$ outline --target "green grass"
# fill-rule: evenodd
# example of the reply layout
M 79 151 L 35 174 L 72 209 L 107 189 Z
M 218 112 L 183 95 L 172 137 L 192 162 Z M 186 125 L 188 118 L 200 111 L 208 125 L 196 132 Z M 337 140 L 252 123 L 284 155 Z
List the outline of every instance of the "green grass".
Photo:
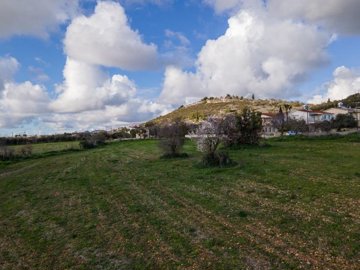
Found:
M 101 148 L 86 151 L 64 152 L 43 158 L 39 157 L 0 166 L 0 269 L 300 269 L 356 269 L 360 259 L 360 145 L 357 140 L 331 139 L 325 140 L 292 139 L 287 141 L 270 141 L 271 147 L 251 147 L 229 152 L 238 165 L 230 168 L 200 168 L 195 165 L 200 158 L 193 143 L 187 142 L 184 150 L 191 156 L 186 159 L 161 159 L 156 141 L 128 141 L 113 143 Z
M 77 141 L 71 141 L 69 142 L 64 142 L 50 143 L 46 143 L 32 144 L 33 151 L 32 151 L 34 155 L 42 154 L 50 152 L 57 152 L 72 149 L 79 149 L 79 142 Z M 16 150 L 14 151 L 19 151 L 24 145 L 17 145 L 15 146 L 11 146 Z

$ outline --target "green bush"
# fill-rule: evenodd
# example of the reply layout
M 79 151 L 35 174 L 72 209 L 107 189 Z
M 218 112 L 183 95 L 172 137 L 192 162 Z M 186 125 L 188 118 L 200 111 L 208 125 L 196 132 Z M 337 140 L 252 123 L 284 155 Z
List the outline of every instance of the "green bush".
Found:
M 14 149 L 9 147 L 5 145 L 1 145 L 3 146 L 0 146 L 0 160 L 4 160 L 2 161 L 14 159 L 16 157 L 15 152 L 15 150 Z
M 105 144 L 106 140 L 106 137 L 104 133 L 100 132 L 101 133 L 91 134 L 87 134 L 87 136 L 85 136 L 83 140 L 80 141 L 80 148 L 85 149 L 89 149 L 97 147 Z
M 187 132 L 187 128 L 184 122 L 178 119 L 174 123 L 163 126 L 159 128 L 159 136 L 160 140 L 159 142 L 159 146 L 163 153 L 162 157 L 170 158 L 183 157 L 181 153 L 183 146 L 185 142 L 185 136 Z
M 204 154 L 202 158 L 201 165 L 205 167 L 225 167 L 230 166 L 235 163 L 231 160 L 231 159 L 227 151 L 219 151 L 218 152 L 212 153 L 208 153 Z

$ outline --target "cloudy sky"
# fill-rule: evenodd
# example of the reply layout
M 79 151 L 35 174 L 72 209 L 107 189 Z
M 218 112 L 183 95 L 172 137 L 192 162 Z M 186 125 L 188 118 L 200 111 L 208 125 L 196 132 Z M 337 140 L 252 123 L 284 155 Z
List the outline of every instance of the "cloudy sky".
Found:
M 145 121 L 170 111 L 180 105 L 207 96 L 223 96 L 229 93 L 245 97 L 254 94 L 259 98 L 279 98 L 312 102 L 343 98 L 360 90 L 360 0 L 326 0 L 302 0 L 114 0 L 110 1 L 80 0 L 0 0 L 0 136 L 23 132 L 37 134 L 116 127 L 128 123 Z

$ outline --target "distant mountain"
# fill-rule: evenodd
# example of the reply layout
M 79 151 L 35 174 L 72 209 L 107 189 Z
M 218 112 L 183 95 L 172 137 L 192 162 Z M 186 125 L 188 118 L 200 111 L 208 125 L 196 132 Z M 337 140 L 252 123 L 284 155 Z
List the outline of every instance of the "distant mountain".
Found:
M 278 112 L 280 105 L 289 104 L 294 108 L 302 107 L 303 103 L 272 99 L 267 100 L 247 99 L 229 95 L 223 98 L 216 98 L 212 97 L 208 98 L 204 98 L 200 101 L 189 105 L 181 106 L 179 108 L 168 114 L 154 119 L 146 123 L 147 125 L 169 123 L 179 118 L 187 122 L 197 123 L 210 116 L 221 116 L 232 113 L 241 112 L 244 107 L 250 107 L 257 111 L 264 112 L 270 112 L 274 113 Z

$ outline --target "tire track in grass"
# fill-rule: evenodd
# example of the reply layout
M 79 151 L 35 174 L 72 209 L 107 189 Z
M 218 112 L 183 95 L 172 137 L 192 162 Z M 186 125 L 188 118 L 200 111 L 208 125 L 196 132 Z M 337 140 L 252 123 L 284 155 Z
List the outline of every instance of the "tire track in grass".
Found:
M 223 241 L 228 243 L 230 242 L 240 250 L 246 250 L 247 254 L 254 254 L 253 249 L 249 248 L 247 244 L 239 242 L 240 239 L 245 239 L 256 244 L 253 248 L 257 248 L 261 242 L 256 241 L 245 234 L 236 232 L 236 235 L 240 237 L 235 239 L 233 237 L 236 230 L 226 221 L 217 217 L 213 213 L 202 208 L 192 204 L 188 201 L 178 196 L 171 190 L 165 190 L 160 186 L 159 192 L 165 197 L 169 197 L 177 202 L 178 204 L 183 206 L 180 212 L 184 215 L 190 216 L 189 213 L 191 213 L 191 217 L 197 224 L 201 224 L 205 228 L 212 228 L 208 230 L 208 234 L 218 236 L 219 239 L 223 239 L 225 237 L 225 233 L 224 228 L 232 232 L 233 233 L 227 233 L 227 239 Z M 287 263 L 294 264 L 294 262 L 289 258 L 286 259 Z M 256 254 L 257 257 L 262 257 L 263 259 L 263 254 Z M 261 249 L 267 254 L 269 250 L 267 249 Z M 247 256 L 245 256 L 241 259 L 245 260 Z M 235 241 L 237 243 L 232 243 Z M 278 263 L 281 261 L 280 259 Z
M 239 231 L 236 226 L 224 218 L 200 207 L 198 205 L 192 204 L 187 200 L 174 195 L 174 198 L 187 207 L 192 207 L 193 211 L 198 211 L 198 213 L 207 216 L 212 216 L 212 220 L 215 220 L 219 223 L 232 230 L 232 232 L 246 238 L 251 242 L 265 251 L 274 255 L 286 262 L 292 264 L 294 263 L 294 259 L 299 262 L 301 266 L 306 268 L 310 266 L 320 269 L 325 266 L 331 269 L 335 269 L 332 261 L 330 260 L 324 263 L 323 257 L 318 254 L 305 253 L 294 247 L 295 243 L 289 246 L 290 243 L 284 242 L 281 235 L 274 233 L 266 226 L 260 223 L 253 225 L 246 225 L 245 227 L 246 235 L 243 231 Z M 341 263 L 341 267 L 346 267 L 343 269 L 352 269 L 353 265 L 338 257 L 336 261 Z M 270 245 L 266 243 L 272 243 Z
M 251 209 L 251 205 L 254 201 L 260 205 L 264 214 L 269 213 L 275 210 L 281 213 L 286 213 L 287 215 L 294 216 L 294 212 L 297 220 L 305 220 L 314 222 L 317 221 L 321 223 L 325 226 L 325 224 L 335 224 L 335 221 L 331 220 L 328 216 L 322 215 L 320 211 L 318 211 L 310 216 L 311 210 L 309 208 L 307 213 L 301 209 L 301 205 L 297 205 L 294 207 L 290 204 L 281 204 L 281 202 L 262 197 L 252 192 L 250 197 L 246 192 L 239 190 L 239 187 L 244 190 L 244 184 L 240 186 L 236 184 L 231 187 L 226 187 L 223 192 L 227 192 L 226 199 L 216 194 L 207 191 L 205 195 L 214 198 L 220 202 L 227 201 L 226 205 L 233 209 L 236 209 L 240 207 L 243 209 Z M 283 235 L 284 242 L 293 243 L 298 243 L 298 246 L 308 251 L 309 254 L 314 253 L 328 259 L 330 251 L 326 252 L 323 247 L 313 246 L 309 250 L 309 240 L 305 241 L 297 235 L 279 231 L 277 228 L 271 225 L 266 225 L 272 227 L 275 235 Z M 333 261 L 341 262 L 341 264 L 345 265 L 349 264 L 348 260 L 342 256 L 332 257 Z M 350 225 L 349 229 L 345 223 L 343 227 L 350 235 L 355 230 Z M 282 191 L 278 192 L 275 188 L 271 187 L 270 188 L 272 192 L 287 195 L 287 192 Z M 190 186 L 190 192 L 198 192 L 200 195 L 202 192 L 197 190 L 194 186 Z M 256 183 L 251 183 L 250 188 L 258 190 Z M 268 185 L 259 184 L 261 189 Z M 243 202 L 239 202 L 238 197 L 243 198 Z M 226 191 L 233 191 L 230 193 Z
M 348 269 L 352 269 L 354 267 L 354 263 L 348 261 L 348 260 L 341 256 L 332 257 L 327 253 L 323 250 L 319 250 L 318 248 L 308 249 L 308 241 L 305 241 L 301 238 L 296 235 L 287 233 L 286 232 L 282 232 L 275 227 L 267 224 L 267 225 L 260 224 L 264 229 L 261 231 L 268 230 L 269 232 L 268 236 L 277 235 L 275 236 L 280 236 L 283 246 L 290 246 L 293 254 L 300 254 L 298 251 L 297 253 L 298 247 L 307 248 L 307 253 L 301 252 L 308 257 L 310 257 L 306 254 L 317 254 L 317 260 L 318 261 L 327 260 L 329 264 L 336 263 L 344 267 L 348 267 Z M 219 195 L 216 195 L 212 193 L 207 192 L 208 194 L 212 194 L 216 197 L 218 201 L 222 201 L 227 200 L 234 207 L 238 207 L 238 205 L 233 203 L 237 198 L 230 197 L 219 199 Z M 279 206 L 277 209 L 283 212 L 288 212 L 288 214 L 291 214 L 291 210 L 285 208 L 285 209 Z M 246 198 L 246 194 L 241 193 L 242 198 Z M 272 204 L 268 203 L 269 208 L 270 212 Z M 258 231 L 258 230 L 252 231 L 255 235 Z M 294 243 L 297 243 L 297 246 L 294 250 Z M 314 263 L 316 260 L 314 257 L 313 260 Z M 193 194 L 194 190 L 190 189 Z M 251 230 L 251 227 L 247 228 Z M 305 256 L 302 257 L 305 258 Z
M 147 215 L 151 218 L 157 219 L 163 221 L 164 229 L 152 224 L 154 230 L 156 231 L 165 229 L 164 233 L 170 234 L 164 238 L 170 237 L 171 240 L 171 234 L 174 230 L 178 236 L 182 237 L 185 242 L 191 244 L 191 248 L 193 248 L 196 254 L 197 261 L 200 260 L 201 262 L 198 267 L 206 266 L 208 262 L 214 261 L 217 259 L 215 255 L 203 248 L 199 241 L 194 240 L 194 238 L 185 230 L 183 229 L 193 227 L 194 223 L 186 217 L 188 213 L 180 212 L 165 200 L 161 197 L 154 194 L 154 190 L 149 190 L 144 188 L 144 186 L 140 184 L 140 185 L 133 186 L 133 190 L 137 190 L 137 193 L 141 195 L 144 204 L 153 208 L 153 209 L 157 209 L 164 208 L 160 211 L 152 211 Z M 190 251 L 185 251 L 186 256 L 181 255 L 177 255 L 178 261 L 180 262 L 189 256 L 192 257 L 193 251 L 189 250 Z M 191 260 L 184 264 L 190 264 L 191 266 L 187 267 L 183 265 L 181 269 L 196 269 L 197 267 L 194 268 L 194 264 Z
M 173 261 L 174 263 L 178 263 L 178 259 L 176 255 L 172 252 L 170 247 L 166 241 L 162 240 L 162 238 L 158 231 L 154 229 L 153 225 L 148 223 L 147 216 L 142 213 L 142 211 L 137 212 L 137 209 L 130 211 L 133 205 L 142 205 L 144 196 L 144 194 L 138 192 L 137 188 L 131 185 L 131 188 L 127 194 L 123 196 L 121 202 L 116 198 L 112 198 L 110 197 L 106 199 L 110 203 L 116 202 L 116 207 L 123 215 L 125 219 L 125 227 L 128 225 L 132 227 L 131 231 L 137 231 L 142 230 L 141 234 L 146 238 L 151 234 L 153 239 L 150 240 L 148 239 L 145 244 L 150 255 L 149 258 L 152 258 L 160 264 L 167 258 L 168 261 Z M 136 246 L 138 243 L 132 243 Z M 132 238 L 127 240 L 132 241 Z
M 196 212 L 198 216 L 204 217 L 208 219 L 209 223 L 213 223 L 216 222 L 225 228 L 232 232 L 232 235 L 236 235 L 247 240 L 248 242 L 253 244 L 252 247 L 260 250 L 268 256 L 272 257 L 274 256 L 278 258 L 278 264 L 282 261 L 290 265 L 294 265 L 295 262 L 291 256 L 284 256 L 285 253 L 278 251 L 278 250 L 267 245 L 270 241 L 269 237 L 265 237 L 264 238 L 265 234 L 261 235 L 258 233 L 254 233 L 254 230 L 249 230 L 252 228 L 248 226 L 243 226 L 240 230 L 233 224 L 225 218 L 215 214 L 212 212 L 196 204 L 192 204 L 187 200 L 174 195 L 174 199 L 178 200 L 180 202 L 186 207 L 192 209 L 192 212 Z M 257 238 L 254 236 L 258 236 Z
M 36 166 L 41 165 L 41 162 L 38 162 L 31 164 L 27 166 L 18 168 L 18 169 L 8 171 L 1 173 L 0 174 L 0 178 L 3 177 L 7 177 L 13 175 L 11 174 L 16 174 L 20 173 L 25 172 L 36 167 Z M 21 165 L 20 163 L 19 167 Z

